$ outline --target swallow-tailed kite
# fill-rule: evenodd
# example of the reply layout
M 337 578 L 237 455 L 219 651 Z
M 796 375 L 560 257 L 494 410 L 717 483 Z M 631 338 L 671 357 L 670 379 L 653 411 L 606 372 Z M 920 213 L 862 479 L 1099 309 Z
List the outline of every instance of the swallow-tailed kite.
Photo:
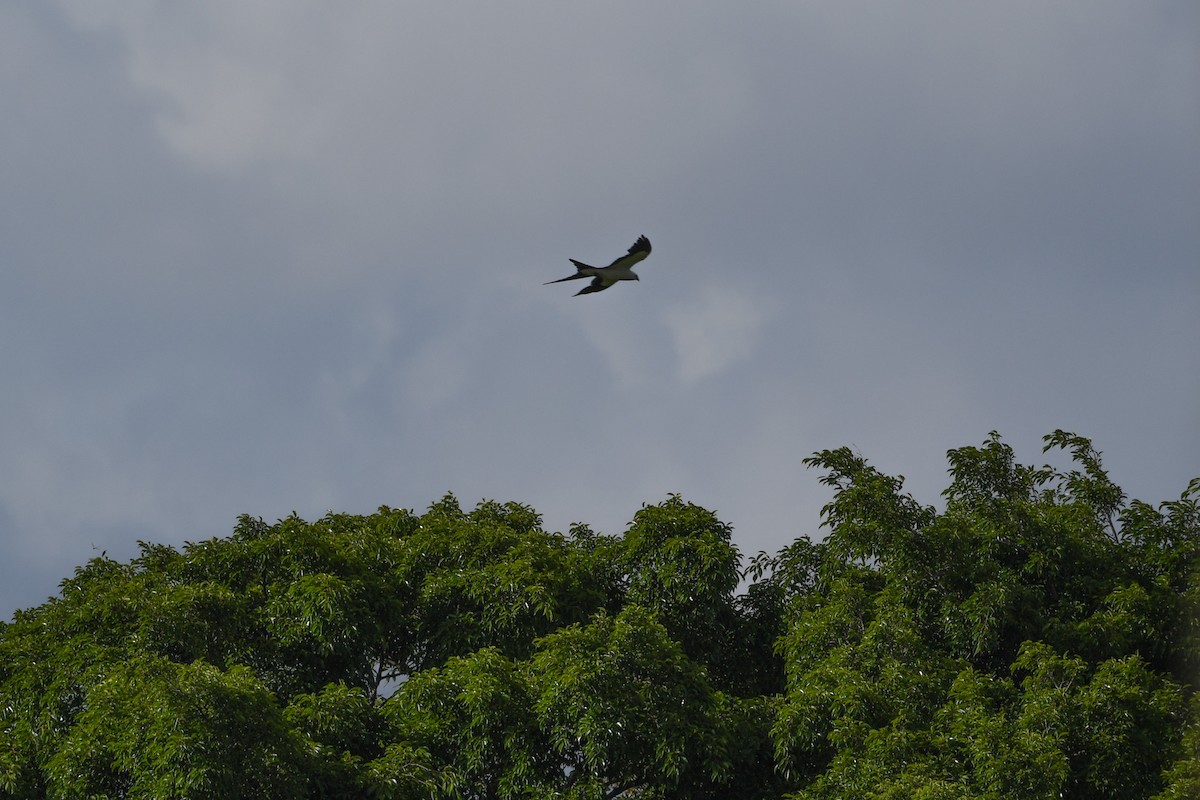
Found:
M 606 267 L 594 267 L 573 259 L 569 259 L 575 266 L 577 270 L 576 274 L 560 279 L 548 282 L 543 285 L 591 277 L 593 281 L 574 296 L 602 291 L 622 280 L 640 280 L 637 274 L 631 271 L 633 266 L 647 257 L 651 251 L 651 244 L 643 234 L 629 249 L 627 254 L 615 260 Z

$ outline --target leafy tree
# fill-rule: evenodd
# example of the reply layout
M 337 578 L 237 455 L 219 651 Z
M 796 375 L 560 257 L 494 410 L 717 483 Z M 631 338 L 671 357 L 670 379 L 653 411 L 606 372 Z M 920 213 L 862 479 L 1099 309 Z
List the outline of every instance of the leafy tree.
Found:
M 270 692 L 243 666 L 224 671 L 200 661 L 184 665 L 157 658 L 114 665 L 90 687 L 76 720 L 47 764 L 47 786 L 50 795 L 66 797 L 114 796 L 135 798 L 190 797 L 219 798 L 283 798 L 296 796 L 300 789 L 298 736 L 284 723 L 282 714 Z
M 1083 438 L 1057 431 L 1046 438 L 1047 449 L 1068 449 L 1079 468 L 1068 472 L 1017 465 L 1011 450 L 994 433 L 982 447 L 952 450 L 945 511 L 939 514 L 901 493 L 902 479 L 883 476 L 847 450 L 820 452 L 809 463 L 826 469 L 837 494 L 823 512 L 830 529 L 821 566 L 801 570 L 781 644 L 786 654 L 787 688 L 774 733 L 780 766 L 798 780 L 797 797 L 1150 797 L 1169 780 L 1181 786 L 1196 762 L 1180 736 L 1195 679 L 1197 484 L 1160 511 L 1139 503 L 1123 508 L 1124 495 L 1106 479 L 1097 451 Z
M 627 573 L 627 601 L 654 611 L 673 639 L 681 644 L 688 655 L 727 675 L 736 671 L 736 666 L 728 663 L 733 642 L 730 634 L 736 631 L 736 616 L 733 592 L 740 579 L 738 550 L 731 543 L 731 528 L 709 511 L 673 495 L 663 504 L 647 506 L 638 511 L 624 537 L 624 554 Z
M 316 521 L 240 519 L 230 536 L 174 547 L 145 543 L 130 563 L 94 558 L 62 584 L 59 596 L 0 625 L 0 797 L 557 798 L 923 798 L 927 800 L 1014 798 L 1192 798 L 1200 788 L 1200 481 L 1160 506 L 1129 499 L 1109 479 L 1089 439 L 1056 430 L 1044 442 L 1071 462 L 1067 469 L 1020 464 L 998 435 L 948 453 L 949 479 L 941 510 L 905 494 L 903 477 L 884 475 L 847 448 L 823 451 L 808 460 L 832 491 L 820 542 L 802 536 L 775 554 L 760 553 L 744 568 L 726 522 L 676 495 L 638 510 L 622 535 L 601 535 L 578 523 L 565 534 L 544 531 L 538 513 L 520 503 L 484 501 L 468 512 L 449 494 L 421 513 L 385 507 L 370 515 L 330 514 Z
M 555 761 L 547 737 L 537 724 L 532 687 L 518 665 L 492 646 L 463 657 L 452 657 L 442 666 L 422 671 L 403 684 L 382 709 L 398 739 L 417 752 L 433 754 L 429 758 L 443 776 L 430 793 L 437 797 L 511 798 L 525 795 L 532 788 L 543 789 L 555 780 Z
M 670 790 L 691 770 L 703 770 L 715 744 L 711 739 L 715 725 L 715 705 L 718 701 L 701 667 L 687 657 L 649 610 L 630 604 L 615 617 L 599 614 L 589 625 L 567 627 L 541 640 L 538 652 L 529 665 L 539 723 L 568 778 L 567 787 L 577 797 L 615 797 L 629 791 Z

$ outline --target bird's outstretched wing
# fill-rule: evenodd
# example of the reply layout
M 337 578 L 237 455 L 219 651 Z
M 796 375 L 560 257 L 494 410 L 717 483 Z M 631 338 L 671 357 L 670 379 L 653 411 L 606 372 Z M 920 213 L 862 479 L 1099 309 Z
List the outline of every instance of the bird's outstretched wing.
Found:
M 602 291 L 615 284 L 612 282 L 608 282 L 597 275 L 590 284 L 579 291 L 575 296 Z
M 628 268 L 646 258 L 651 252 L 651 244 L 647 238 L 642 234 L 629 249 L 627 255 L 622 256 L 612 262 L 608 267 L 621 267 Z

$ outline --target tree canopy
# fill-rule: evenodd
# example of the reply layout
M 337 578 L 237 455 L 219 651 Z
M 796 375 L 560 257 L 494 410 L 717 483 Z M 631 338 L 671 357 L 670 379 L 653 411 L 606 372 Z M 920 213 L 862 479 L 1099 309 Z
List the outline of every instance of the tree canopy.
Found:
M 385 507 L 370 515 L 330 514 L 316 521 L 242 518 L 229 536 L 172 547 L 144 542 L 131 562 L 94 558 L 61 584 L 61 594 L 0 624 L 0 798 L 790 798 L 794 799 L 1200 798 L 1200 477 L 1167 503 L 1131 502 L 1109 479 L 1090 440 L 1058 430 L 1045 443 L 1071 459 L 1069 469 L 1021 465 L 998 436 L 949 452 L 949 483 L 939 506 L 923 504 L 849 448 L 818 452 L 807 460 L 833 492 L 822 513 L 823 538 L 802 536 L 780 551 L 742 560 L 728 523 L 677 495 L 639 509 L 622 535 L 599 534 L 578 523 L 565 534 L 543 530 L 541 516 L 521 503 L 484 501 L 467 511 L 449 494 L 421 513 Z

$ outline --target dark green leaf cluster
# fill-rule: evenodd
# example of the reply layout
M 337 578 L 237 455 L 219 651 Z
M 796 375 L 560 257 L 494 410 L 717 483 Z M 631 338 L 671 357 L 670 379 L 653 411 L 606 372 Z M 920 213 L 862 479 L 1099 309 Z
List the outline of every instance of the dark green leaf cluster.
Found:
M 516 503 L 483 502 L 467 512 L 449 495 L 421 513 L 385 508 L 366 516 L 332 514 L 316 521 L 241 519 L 231 536 L 172 548 L 145 543 L 131 563 L 95 558 L 62 584 L 61 595 L 0 625 L 0 797 L 29 798 L 951 798 L 1192 798 L 1200 788 L 1200 479 L 1175 502 L 1126 502 L 1087 440 L 1058 430 L 1046 442 L 1071 457 L 1069 471 L 1021 466 L 998 437 L 949 453 L 950 483 L 941 512 L 903 493 L 903 478 L 881 474 L 848 449 L 825 451 L 808 459 L 835 493 L 823 513 L 827 534 L 742 563 L 727 523 L 675 495 L 639 510 L 622 536 L 606 536 L 576 524 L 567 535 L 546 532 L 536 511 Z
M 1187 706 L 1200 679 L 1200 641 L 1197 637 L 1200 580 L 1200 482 L 1194 480 L 1179 500 L 1160 505 L 1129 504 L 1101 468 L 1099 455 L 1086 439 L 1058 431 L 1046 438 L 1046 449 L 1066 449 L 1078 468 L 1068 472 L 1016 465 L 1012 450 L 994 434 L 983 445 L 949 452 L 951 482 L 941 514 L 901 493 L 902 479 L 882 475 L 846 449 L 816 454 L 809 463 L 825 470 L 838 493 L 826 509 L 825 559 L 804 558 L 783 594 L 790 597 L 780 642 L 788 683 L 773 730 L 778 763 L 797 787 L 796 798 L 1132 798 L 1193 796 L 1200 780 L 1196 708 Z

